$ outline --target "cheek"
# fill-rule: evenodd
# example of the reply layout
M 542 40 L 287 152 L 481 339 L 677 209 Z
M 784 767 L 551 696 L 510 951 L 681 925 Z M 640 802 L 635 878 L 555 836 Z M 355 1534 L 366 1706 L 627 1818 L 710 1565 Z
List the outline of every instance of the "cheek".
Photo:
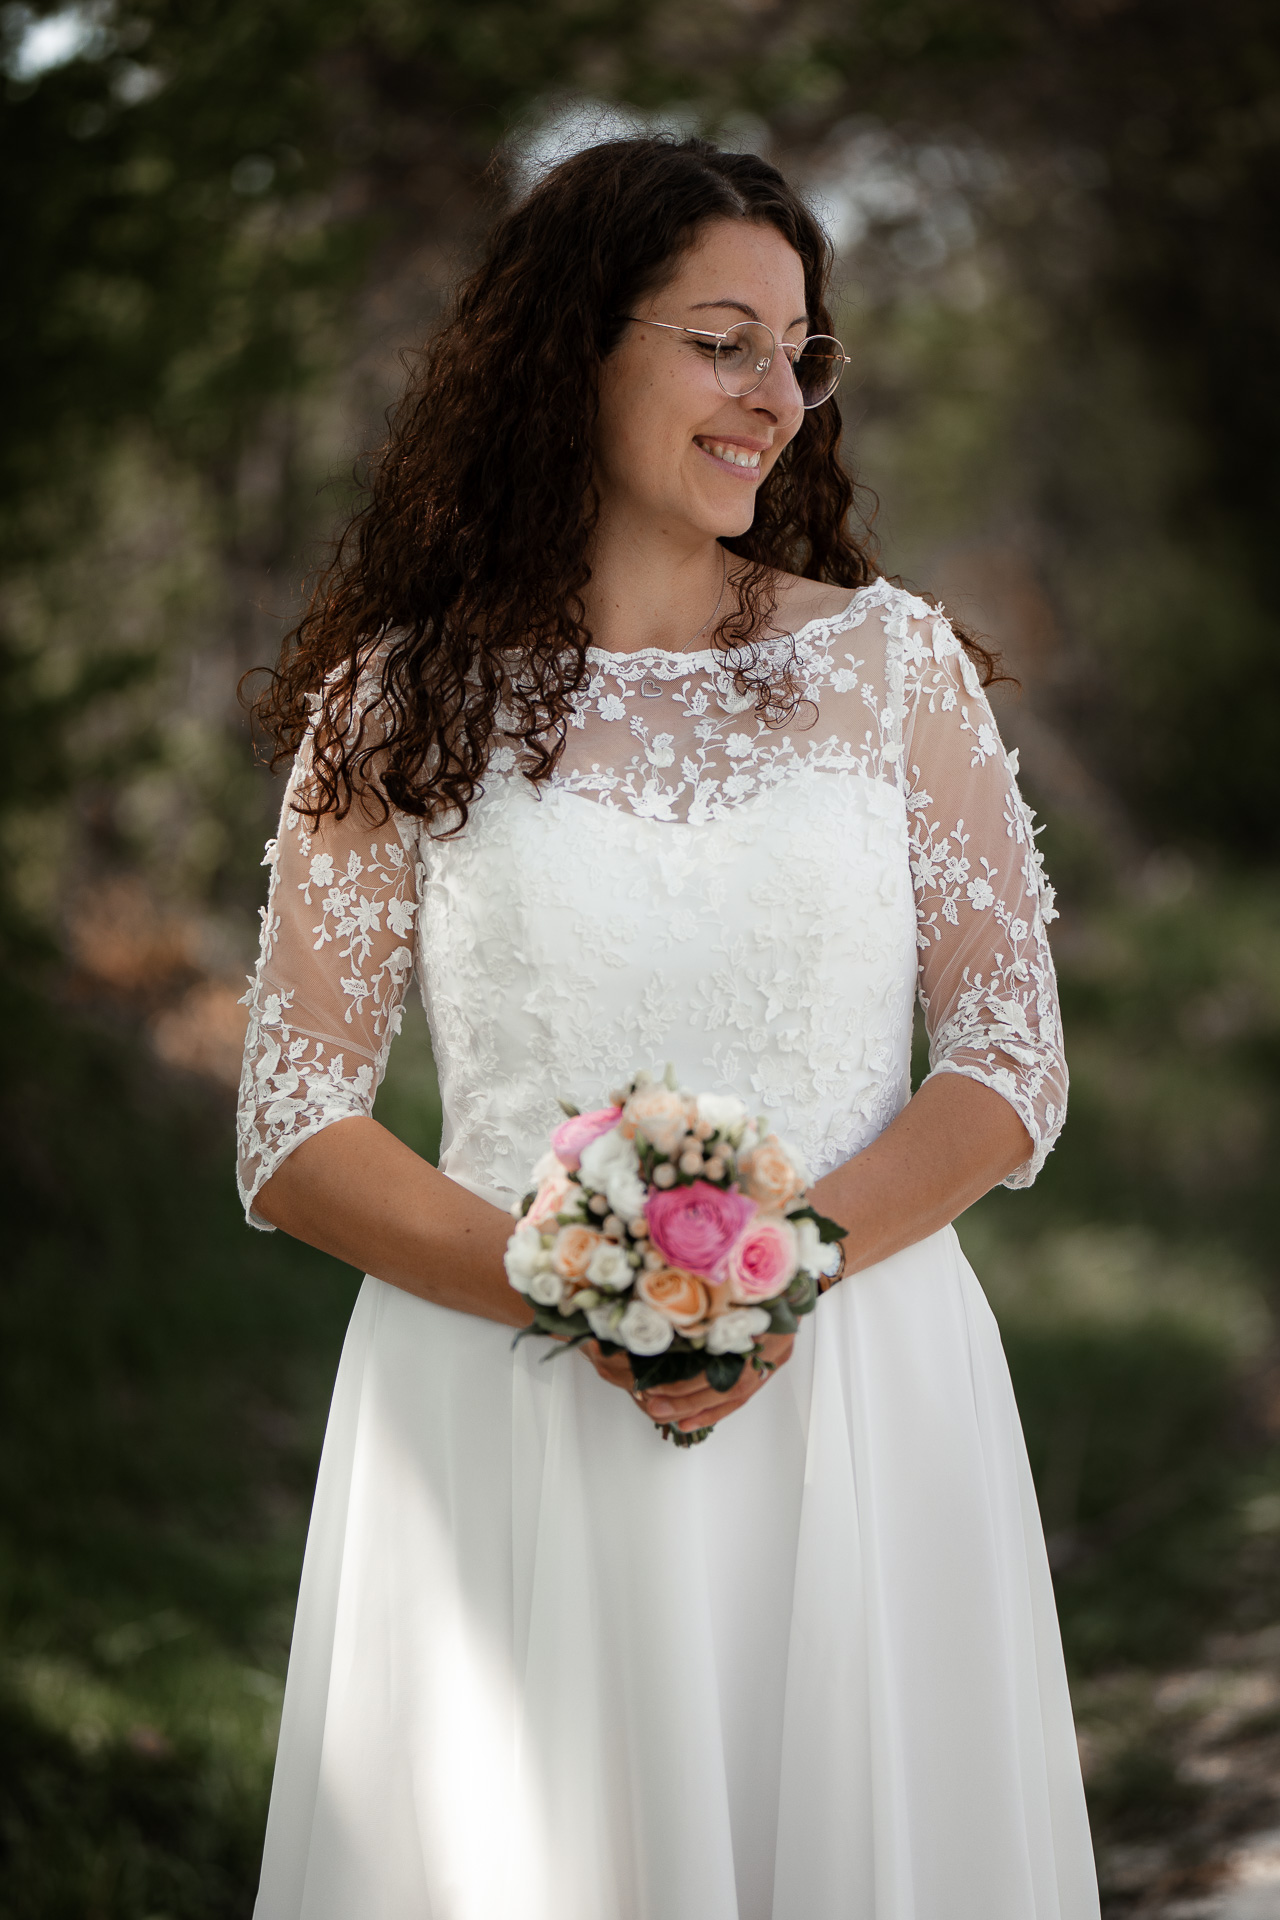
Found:
M 700 370 L 654 357 L 638 365 L 619 365 L 602 382 L 596 432 L 597 453 L 606 469 L 618 467 L 623 461 L 633 477 L 640 470 L 670 471 L 672 461 L 684 455 L 709 405 L 705 381 L 698 377 Z

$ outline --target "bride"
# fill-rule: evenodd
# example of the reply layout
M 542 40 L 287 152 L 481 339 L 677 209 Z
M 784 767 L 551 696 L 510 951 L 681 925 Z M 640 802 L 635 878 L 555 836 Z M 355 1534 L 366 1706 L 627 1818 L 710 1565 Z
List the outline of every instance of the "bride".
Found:
M 996 1326 L 949 1223 L 994 1184 L 1029 1185 L 1062 1124 L 1066 1078 L 1045 924 L 1053 912 L 1025 809 L 981 686 L 993 662 L 929 605 L 878 577 L 852 519 L 834 391 L 846 360 L 825 310 L 830 247 L 796 192 L 760 158 L 647 138 L 598 146 L 563 163 L 501 220 L 397 410 L 366 499 L 294 636 L 264 707 L 282 754 L 294 750 L 253 989 L 238 1138 L 250 1222 L 280 1228 L 366 1270 L 338 1373 L 302 1575 L 257 1920 L 1085 1920 L 1099 1910 L 1067 1688 L 1036 1503 Z M 816 1205 L 847 1228 L 845 1264 L 808 1320 L 724 1395 L 700 1378 L 638 1396 L 624 1355 L 511 1343 L 528 1310 L 503 1273 L 511 1213 L 566 1098 L 592 1108 L 637 1068 L 672 1064 L 686 1086 L 745 1097 L 806 1159 Z M 429 1018 L 445 1114 L 439 1171 L 372 1118 L 374 1094 L 414 975 Z M 930 1073 L 912 1095 L 909 1046 L 917 991 L 930 1034 Z M 662 1423 L 715 1431 L 692 1451 L 663 1443 Z

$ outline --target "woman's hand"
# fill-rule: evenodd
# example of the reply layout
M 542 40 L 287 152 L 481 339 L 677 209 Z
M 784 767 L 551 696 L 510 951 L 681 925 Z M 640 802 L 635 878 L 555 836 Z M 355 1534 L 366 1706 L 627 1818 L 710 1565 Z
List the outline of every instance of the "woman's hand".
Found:
M 623 1350 L 604 1357 L 597 1341 L 584 1342 L 582 1349 L 602 1379 L 634 1395 L 643 1411 L 658 1425 L 671 1425 L 686 1433 L 712 1426 L 746 1403 L 792 1355 L 795 1335 L 765 1335 L 760 1343 L 763 1348 L 762 1365 L 756 1368 L 749 1355 L 732 1390 L 722 1393 L 710 1387 L 704 1374 L 636 1394 L 629 1356 Z

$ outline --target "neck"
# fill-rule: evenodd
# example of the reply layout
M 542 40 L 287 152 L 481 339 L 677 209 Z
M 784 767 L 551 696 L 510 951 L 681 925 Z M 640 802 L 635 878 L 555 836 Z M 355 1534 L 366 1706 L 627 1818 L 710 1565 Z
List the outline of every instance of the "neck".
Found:
M 673 536 L 662 531 L 598 527 L 590 557 L 592 577 L 581 593 L 594 645 L 607 651 L 623 653 L 654 647 L 676 651 L 708 645 L 716 599 L 725 583 L 726 562 L 733 560 L 712 536 Z

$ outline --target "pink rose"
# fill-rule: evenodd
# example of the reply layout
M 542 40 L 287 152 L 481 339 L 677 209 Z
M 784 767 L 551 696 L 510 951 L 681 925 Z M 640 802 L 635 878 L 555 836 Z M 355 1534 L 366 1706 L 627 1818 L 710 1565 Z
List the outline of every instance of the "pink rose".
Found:
M 590 1143 L 616 1125 L 621 1116 L 621 1109 L 615 1106 L 567 1117 L 552 1133 L 552 1149 L 565 1168 L 576 1170 L 579 1165 L 581 1153 Z
M 749 1304 L 773 1298 L 784 1290 L 796 1273 L 798 1264 L 798 1244 L 795 1230 L 787 1220 L 778 1216 L 760 1215 L 749 1224 L 728 1253 L 724 1263 L 724 1272 L 733 1301 Z
M 651 1241 L 669 1264 L 715 1279 L 721 1262 L 757 1210 L 755 1202 L 734 1189 L 722 1189 L 702 1180 L 688 1185 L 650 1193 L 645 1210 Z

